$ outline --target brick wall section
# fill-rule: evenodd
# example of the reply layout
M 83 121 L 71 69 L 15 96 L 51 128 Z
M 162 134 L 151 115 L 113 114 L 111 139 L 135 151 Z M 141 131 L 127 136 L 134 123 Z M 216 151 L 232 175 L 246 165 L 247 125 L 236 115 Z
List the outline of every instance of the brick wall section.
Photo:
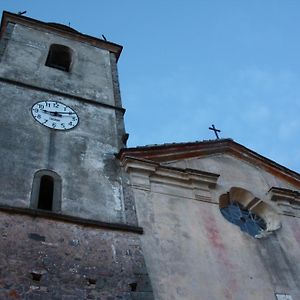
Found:
M 56 300 L 61 299 L 67 300 L 90 299 L 112 300 L 116 299 L 125 300 L 148 300 L 153 299 L 151 284 L 148 277 L 138 234 L 89 227 L 40 218 L 34 218 L 30 216 L 10 214 L 0 212 L 0 219 L 0 299 Z

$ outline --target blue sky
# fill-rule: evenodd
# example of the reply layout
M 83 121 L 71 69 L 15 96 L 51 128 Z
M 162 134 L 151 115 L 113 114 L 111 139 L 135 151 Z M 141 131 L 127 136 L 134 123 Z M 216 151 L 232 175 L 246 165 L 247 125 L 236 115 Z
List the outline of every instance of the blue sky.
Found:
M 154 0 L 150 1 L 130 0 L 101 1 L 97 0 L 80 1 L 0 0 L 0 9 L 15 12 L 27 10 L 27 16 L 45 21 L 68 24 L 83 33 L 99 37 L 104 34 L 108 40 L 123 45 L 124 49 L 119 62 L 119 72 L 123 104 L 126 109 L 126 128 L 130 135 L 129 146 L 214 139 L 214 134 L 207 129 L 212 123 L 221 129 L 221 138 L 231 138 L 247 147 L 300 173 L 300 142 L 299 137 L 300 121 L 299 117 L 300 105 L 300 1 L 294 0 Z

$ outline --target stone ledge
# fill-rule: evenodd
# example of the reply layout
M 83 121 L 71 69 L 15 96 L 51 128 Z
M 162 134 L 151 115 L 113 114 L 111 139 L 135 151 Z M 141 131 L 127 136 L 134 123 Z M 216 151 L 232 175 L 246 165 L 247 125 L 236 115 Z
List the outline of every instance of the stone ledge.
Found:
M 119 111 L 124 115 L 126 110 L 124 108 L 104 103 L 96 101 L 97 100 L 92 99 L 84 98 L 77 95 L 69 94 L 68 93 L 56 90 L 46 89 L 48 88 L 41 87 L 26 83 L 11 79 L 2 77 L 0 77 L 0 82 L 4 82 L 5 83 L 10 84 L 24 88 L 26 88 L 54 95 L 79 100 L 83 102 L 90 103 L 100 106 L 105 107 L 109 109 L 113 109 Z
M 11 214 L 15 214 L 28 215 L 33 217 L 37 217 L 44 218 L 66 222 L 79 225 L 93 227 L 104 228 L 112 230 L 116 230 L 136 233 L 143 234 L 143 228 L 141 227 L 118 223 L 111 223 L 94 220 L 91 220 L 73 216 L 62 214 L 51 212 L 35 209 L 18 207 L 14 207 L 6 205 L 0 205 L 0 211 L 6 212 Z
M 215 188 L 218 179 L 220 175 L 218 174 L 208 172 L 199 170 L 182 168 L 167 166 L 161 164 L 157 162 L 139 158 L 124 156 L 121 161 L 122 166 L 124 167 L 125 171 L 131 174 L 134 174 L 135 178 L 141 177 L 137 182 L 138 183 L 148 181 L 147 186 L 152 182 L 163 183 L 177 186 L 198 188 L 202 189 Z M 132 184 L 136 185 L 136 181 Z

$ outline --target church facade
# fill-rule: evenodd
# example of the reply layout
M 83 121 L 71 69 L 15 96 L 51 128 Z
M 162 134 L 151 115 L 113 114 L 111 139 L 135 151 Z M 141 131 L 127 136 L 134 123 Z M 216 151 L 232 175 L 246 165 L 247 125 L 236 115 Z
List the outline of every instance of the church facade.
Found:
M 154 290 L 158 299 L 203 299 L 207 300 L 228 299 L 299 299 L 299 241 L 299 175 L 267 159 L 229 139 L 179 144 L 170 144 L 121 150 L 119 157 L 125 169 L 130 175 L 135 198 L 139 223 L 144 229 L 144 233 L 141 237 L 146 262 Z
M 237 300 L 256 299 L 293 300 L 300 299 L 300 193 L 300 175 L 252 151 L 230 139 L 126 148 L 126 134 L 123 117 L 125 112 L 121 102 L 116 64 L 122 50 L 120 45 L 82 34 L 71 28 L 60 24 L 42 22 L 26 17 L 4 12 L 2 17 L 0 47 L 0 99 L 2 108 L 0 114 L 0 228 L 1 232 L 0 281 L 0 299 L 140 299 Z

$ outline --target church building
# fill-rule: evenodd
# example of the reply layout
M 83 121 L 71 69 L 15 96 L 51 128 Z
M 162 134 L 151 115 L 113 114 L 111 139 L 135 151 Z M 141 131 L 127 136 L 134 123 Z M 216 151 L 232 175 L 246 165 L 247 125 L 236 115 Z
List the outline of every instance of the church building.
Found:
M 89 299 L 116 300 L 300 300 L 300 175 L 268 159 L 230 139 L 178 143 L 126 148 L 127 136 L 124 124 L 124 109 L 121 101 L 118 78 L 117 63 L 122 50 L 120 45 L 81 33 L 65 25 L 43 22 L 24 16 L 4 12 L 2 16 L 0 39 L 0 236 L 0 299 L 57 300 Z

